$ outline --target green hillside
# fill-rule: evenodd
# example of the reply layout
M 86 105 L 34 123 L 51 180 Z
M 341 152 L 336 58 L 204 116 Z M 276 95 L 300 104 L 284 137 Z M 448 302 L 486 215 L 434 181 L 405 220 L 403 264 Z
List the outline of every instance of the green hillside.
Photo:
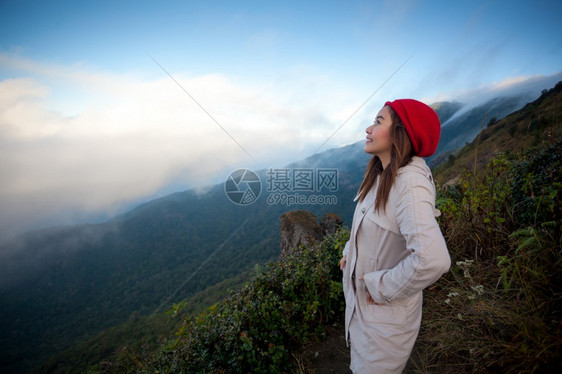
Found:
M 542 144 L 513 159 L 502 156 L 495 158 L 476 175 L 466 174 L 454 188 L 439 193 L 439 206 L 443 214 L 440 221 L 453 261 L 452 270 L 424 293 L 423 323 L 419 336 L 405 373 L 498 373 L 531 373 L 558 372 L 560 364 L 561 283 L 560 232 L 562 217 L 559 207 L 562 193 L 562 139 L 552 144 Z M 300 248 L 266 267 L 236 291 L 195 317 L 187 317 L 182 327 L 157 351 L 123 349 L 115 359 L 91 367 L 92 372 L 117 373 L 315 373 L 315 366 L 306 350 L 310 342 L 319 342 L 314 348 L 321 351 L 329 330 L 335 325 L 342 331 L 343 301 L 338 263 L 348 232 L 344 230 L 317 245 Z M 530 193 L 529 186 L 521 182 L 531 182 L 535 193 Z M 342 355 L 340 359 L 344 365 L 349 356 Z M 518 210 L 505 209 L 518 205 Z
M 517 153 L 543 142 L 550 142 L 562 134 L 562 129 L 560 125 L 562 106 L 562 83 L 559 82 L 555 87 L 549 90 L 543 90 L 543 94 L 538 99 L 519 110 L 499 120 L 492 116 L 487 121 L 485 127 L 472 142 L 455 153 L 449 155 L 446 161 L 434 169 L 435 177 L 441 184 L 457 180 L 461 170 L 469 169 L 473 171 L 483 167 L 496 153 L 505 152 Z
M 218 193 L 214 204 L 204 204 L 197 196 L 186 193 L 169 199 L 121 222 L 41 232 L 26 238 L 25 247 L 22 251 L 22 269 L 35 268 L 24 280 L 10 287 L 3 287 L 0 294 L 2 305 L 0 324 L 3 332 L 1 360 L 13 372 L 24 360 L 28 360 L 27 368 L 85 338 L 97 332 L 130 319 L 133 314 L 148 315 L 155 311 L 170 295 L 182 299 L 251 268 L 256 263 L 265 262 L 277 256 L 279 247 L 275 227 L 261 224 L 263 212 L 247 209 L 247 225 L 241 227 L 213 261 L 206 262 L 204 268 L 197 270 L 213 251 L 240 226 L 239 208 Z M 36 260 L 30 252 L 40 249 L 44 255 Z M 183 288 L 177 289 L 191 274 L 195 274 Z M 263 240 L 254 240 L 252 235 L 260 236 Z M 30 260 L 39 262 L 25 266 Z
M 512 94 L 514 95 L 493 98 L 481 104 L 471 107 L 455 102 L 440 102 L 432 105 L 439 117 L 442 125 L 442 129 L 439 144 L 434 155 L 426 159 L 428 163 L 432 168 L 442 163 L 449 155 L 453 154 L 475 138 L 489 121 L 502 118 L 518 110 L 536 97 L 528 94 Z
M 169 306 L 164 310 L 153 315 L 145 316 L 135 313 L 125 322 L 117 326 L 106 329 L 93 336 L 78 343 L 61 353 L 54 356 L 33 373 L 67 373 L 71 372 L 80 373 L 88 371 L 92 367 L 100 369 L 106 363 L 116 360 L 124 349 L 140 352 L 142 351 L 153 352 L 170 339 L 183 323 L 182 317 L 189 316 L 194 316 L 202 312 L 207 308 L 221 300 L 226 296 L 229 290 L 238 288 L 248 280 L 249 274 L 244 273 L 233 278 L 225 280 L 193 295 L 183 302 Z M 181 305 L 181 315 L 173 312 Z
M 423 323 L 416 346 L 406 369 L 407 373 L 455 372 L 460 373 L 484 372 L 527 373 L 558 372 L 560 368 L 562 272 L 562 242 L 561 238 L 562 218 L 562 137 L 556 136 L 561 126 L 554 110 L 550 136 L 533 138 L 530 144 L 519 150 L 496 148 L 494 156 L 487 159 L 486 152 L 475 158 L 482 165 L 462 172 L 457 182 L 442 188 L 438 196 L 438 206 L 443 214 L 439 219 L 453 262 L 452 270 L 424 293 Z M 337 236 L 328 238 L 320 245 L 302 248 L 273 263 L 246 283 L 243 287 L 195 318 L 188 318 L 175 336 L 157 352 L 126 351 L 117 359 L 104 367 L 104 372 L 159 373 L 224 372 L 231 373 L 314 372 L 314 365 L 302 361 L 299 354 L 309 341 L 324 340 L 327 327 L 342 319 L 341 277 L 337 263 L 348 233 L 342 230 Z M 510 116 L 528 122 L 539 114 L 529 108 L 559 108 L 559 85 L 521 111 Z M 442 167 L 437 175 L 459 171 L 459 165 L 452 159 L 450 165 Z M 459 153 L 471 151 L 469 146 Z
M 237 291 L 233 291 L 225 298 L 195 317 L 187 316 L 181 328 L 156 353 L 143 350 L 122 350 L 116 360 L 99 364 L 91 367 L 91 372 L 120 373 L 193 373 L 202 372 L 248 373 L 265 373 L 294 372 L 299 359 L 293 355 L 304 343 L 324 339 L 327 327 L 338 322 L 343 312 L 341 273 L 337 264 L 350 233 L 344 229 L 317 244 L 294 249 L 286 253 L 278 260 L 263 268 Z M 183 313 L 178 307 L 177 314 Z
M 257 202 L 248 206 L 237 206 L 227 199 L 222 185 L 218 185 L 201 194 L 189 190 L 147 203 L 105 224 L 56 228 L 30 233 L 2 248 L 3 259 L 0 263 L 0 359 L 3 371 L 24 372 L 51 359 L 41 370 L 47 372 L 65 372 L 71 367 L 88 367 L 102 360 L 115 361 L 115 352 L 125 345 L 147 350 L 145 359 L 152 360 L 151 349 L 170 339 L 177 319 L 167 320 L 162 314 L 181 299 L 186 301 L 185 314 L 195 313 L 222 298 L 228 288 L 237 288 L 255 266 L 276 259 L 279 253 L 279 234 L 278 217 L 287 210 L 308 209 L 318 216 L 328 212 L 337 212 L 349 226 L 354 207 L 353 198 L 368 159 L 360 143 L 325 152 L 289 166 L 287 168 L 337 168 L 338 174 L 337 205 L 269 205 L 264 193 Z M 501 174 L 523 168 L 521 160 L 536 159 L 548 165 L 556 161 L 522 153 L 533 146 L 550 147 L 547 154 L 558 155 L 559 143 L 555 142 L 560 133 L 560 84 L 521 110 L 499 121 L 491 120 L 486 128 L 477 138 L 434 171 L 437 180 L 450 186 L 442 191 L 440 201 L 444 208 L 443 229 L 447 232 L 450 248 L 455 248 L 456 242 L 471 243 L 476 260 L 499 240 L 502 244 L 515 242 L 509 236 L 487 242 L 489 225 L 500 225 L 502 232 L 511 233 L 538 224 L 527 219 L 532 216 L 548 222 L 539 212 L 544 212 L 546 202 L 555 207 L 560 195 L 552 175 L 540 177 L 550 182 L 551 190 L 527 191 L 528 185 L 541 185 L 533 177 L 534 170 L 524 170 L 528 179 L 522 179 L 516 174 L 507 176 L 498 201 L 484 200 L 491 188 L 480 190 L 487 183 L 498 186 L 498 181 L 485 179 L 502 164 Z M 441 116 L 452 116 L 460 105 L 443 104 Z M 481 200 L 498 207 L 493 212 L 480 205 Z M 524 213 L 509 211 L 508 206 L 525 207 Z M 486 167 L 488 161 L 501 152 L 508 152 Z M 265 186 L 268 177 L 265 170 L 258 172 Z M 536 172 L 554 172 L 538 164 Z M 469 218 L 472 228 L 485 231 L 465 231 Z M 530 200 L 525 197 L 528 193 L 543 200 Z M 504 248 L 490 251 L 505 253 Z M 473 174 L 461 174 L 464 168 Z M 463 246 L 458 252 L 467 251 Z
M 104 224 L 53 228 L 30 233 L 1 248 L 0 277 L 0 361 L 4 370 L 11 372 L 24 372 L 106 329 L 127 322 L 134 316 L 147 316 L 157 311 L 164 311 L 176 300 L 187 299 L 198 292 L 244 273 L 277 257 L 279 253 L 279 216 L 287 210 L 302 208 L 312 210 L 318 217 L 333 210 L 348 221 L 354 209 L 353 197 L 363 173 L 366 157 L 359 143 L 313 156 L 287 168 L 334 168 L 339 171 L 337 190 L 319 193 L 335 195 L 338 204 L 295 205 L 267 204 L 267 170 L 259 171 L 264 191 L 255 204 L 244 206 L 234 205 L 226 196 L 223 185 L 214 186 L 204 193 L 189 191 L 173 194 L 140 206 L 124 215 Z M 318 192 L 300 192 L 302 196 Z

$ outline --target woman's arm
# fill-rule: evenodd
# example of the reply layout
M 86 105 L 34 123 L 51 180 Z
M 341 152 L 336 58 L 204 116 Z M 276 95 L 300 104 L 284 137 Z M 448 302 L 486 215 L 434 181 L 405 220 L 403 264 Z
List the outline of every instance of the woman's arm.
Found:
M 348 240 L 345 245 L 344 249 L 342 253 L 342 258 L 341 258 L 339 263 L 340 265 L 340 270 L 342 270 L 342 272 L 345 267 L 345 266 L 347 255 L 349 251 L 349 240 Z
M 378 303 L 389 302 L 411 296 L 427 287 L 439 279 L 450 267 L 451 260 L 443 237 L 434 215 L 434 208 L 435 194 L 433 184 L 422 175 L 417 175 L 402 181 L 399 201 L 396 208 L 396 216 L 400 231 L 405 239 L 407 248 L 411 253 L 393 268 L 372 272 L 364 275 L 364 280 L 368 290 L 374 300 Z

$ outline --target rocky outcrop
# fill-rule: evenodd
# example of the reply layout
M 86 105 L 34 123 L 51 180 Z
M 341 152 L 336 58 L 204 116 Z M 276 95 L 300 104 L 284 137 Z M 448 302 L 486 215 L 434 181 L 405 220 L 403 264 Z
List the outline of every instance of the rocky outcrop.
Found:
M 282 255 L 291 248 L 298 248 L 300 245 L 320 241 L 326 235 L 335 233 L 344 221 L 336 214 L 332 213 L 325 214 L 318 224 L 317 217 L 312 213 L 305 210 L 296 210 L 284 213 L 280 218 L 281 224 L 280 230 L 281 232 L 281 253 Z
M 322 230 L 324 235 L 332 235 L 342 226 L 343 222 L 341 217 L 335 213 L 326 213 L 320 220 L 319 224 Z

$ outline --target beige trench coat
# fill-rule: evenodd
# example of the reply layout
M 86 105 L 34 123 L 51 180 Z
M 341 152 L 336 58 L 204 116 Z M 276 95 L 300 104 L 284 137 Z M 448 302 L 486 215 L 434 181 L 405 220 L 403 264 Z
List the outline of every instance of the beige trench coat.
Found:
M 386 210 L 373 211 L 378 182 L 366 196 L 363 202 L 358 202 L 355 210 L 350 237 L 344 249 L 346 263 L 343 272 L 343 286 L 346 303 L 345 320 L 346 339 L 351 346 L 351 370 L 355 373 L 400 373 L 405 366 L 418 334 L 421 320 L 422 290 L 439 279 L 450 268 L 450 257 L 443 237 L 435 218 L 439 214 L 435 207 L 435 188 L 431 172 L 422 158 L 414 157 L 410 163 L 399 170 L 388 199 Z M 367 302 L 367 292 L 371 296 L 378 305 Z M 363 276 L 365 280 L 359 280 L 359 276 Z

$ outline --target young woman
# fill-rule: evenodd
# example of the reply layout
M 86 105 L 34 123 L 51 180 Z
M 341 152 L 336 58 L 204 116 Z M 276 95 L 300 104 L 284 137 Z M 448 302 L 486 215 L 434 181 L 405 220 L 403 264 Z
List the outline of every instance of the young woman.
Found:
M 440 136 L 440 124 L 437 114 L 428 106 L 413 99 L 402 99 L 387 103 L 378 113 L 373 124 L 366 129 L 365 151 L 373 156 L 368 165 L 356 198 L 357 204 L 353 219 L 350 239 L 346 244 L 340 264 L 343 274 L 343 284 L 346 303 L 345 322 L 345 331 L 351 354 L 351 370 L 355 373 L 401 373 L 405 366 L 419 331 L 422 311 L 422 290 L 439 279 L 450 268 L 450 259 L 445 242 L 435 218 L 439 213 L 435 208 L 435 188 L 431 172 L 422 157 L 430 156 L 435 152 Z

